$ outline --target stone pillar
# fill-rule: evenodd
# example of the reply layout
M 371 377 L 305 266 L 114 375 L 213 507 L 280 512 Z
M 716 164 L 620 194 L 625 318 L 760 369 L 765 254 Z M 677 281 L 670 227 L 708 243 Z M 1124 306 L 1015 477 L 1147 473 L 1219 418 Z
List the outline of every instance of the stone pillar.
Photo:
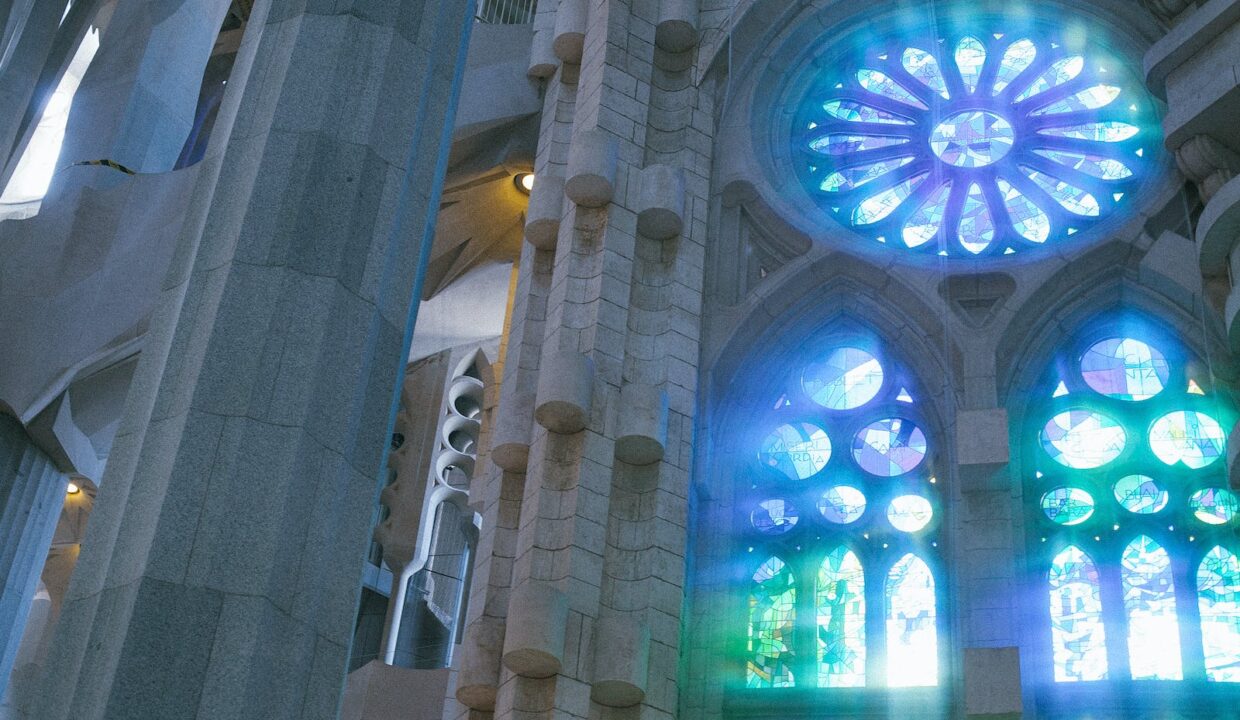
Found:
M 44 96 L 31 107 L 39 79 L 43 74 L 60 30 L 60 21 L 64 13 L 64 5 L 52 2 L 38 2 L 31 6 L 8 54 L 9 58 L 0 75 L 0 106 L 7 109 L 0 117 L 0 152 L 5 153 L 1 164 L 15 165 L 19 156 L 10 156 L 20 130 L 25 123 L 36 124 L 39 115 L 26 111 L 44 107 L 56 85 L 50 82 L 44 89 Z
M 35 446 L 18 421 L 7 415 L 0 414 L 0 577 L 4 578 L 0 591 L 0 697 L 2 697 L 16 657 L 30 608 L 61 510 L 67 481 L 48 456 Z
M 174 720 L 211 717 L 215 720 L 333 718 L 338 711 L 397 384 L 409 342 L 415 300 L 431 241 L 473 12 L 467 0 L 353 0 L 326 5 L 299 0 L 265 0 L 255 4 L 209 151 L 200 165 L 197 191 L 141 358 L 55 637 L 35 714 L 40 720 Z

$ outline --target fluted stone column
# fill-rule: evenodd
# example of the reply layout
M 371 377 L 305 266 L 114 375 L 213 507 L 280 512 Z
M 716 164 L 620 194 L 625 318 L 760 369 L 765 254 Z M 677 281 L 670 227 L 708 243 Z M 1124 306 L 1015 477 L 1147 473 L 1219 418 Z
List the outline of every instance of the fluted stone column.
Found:
M 59 516 L 67 481 L 48 456 L 36 447 L 16 419 L 0 413 L 0 576 L 3 580 L 0 590 L 0 697 L 2 697 L 20 644 L 26 621 Z
M 260 0 L 254 8 L 189 214 L 139 365 L 56 633 L 35 716 L 41 720 L 334 719 L 338 712 L 396 387 L 408 345 L 411 311 L 432 235 L 472 16 L 468 0 L 348 0 L 330 4 L 288 0 Z

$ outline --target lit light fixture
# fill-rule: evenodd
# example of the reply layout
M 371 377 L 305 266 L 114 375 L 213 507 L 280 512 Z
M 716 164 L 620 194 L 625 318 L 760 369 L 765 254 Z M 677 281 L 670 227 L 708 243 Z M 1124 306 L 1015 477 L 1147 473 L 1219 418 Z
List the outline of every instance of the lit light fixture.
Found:
M 66 493 L 69 495 L 73 495 L 78 493 L 82 490 L 78 485 L 72 482 L 67 483 Z
M 534 185 L 535 177 L 534 173 L 520 173 L 514 176 L 514 184 L 519 191 L 527 195 L 531 192 Z

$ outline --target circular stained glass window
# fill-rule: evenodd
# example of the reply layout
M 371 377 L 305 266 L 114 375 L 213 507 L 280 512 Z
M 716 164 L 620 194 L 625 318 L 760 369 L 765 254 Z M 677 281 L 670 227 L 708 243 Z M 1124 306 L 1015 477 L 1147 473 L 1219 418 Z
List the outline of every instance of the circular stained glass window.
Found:
M 1049 519 L 1058 524 L 1069 526 L 1080 524 L 1091 517 L 1095 509 L 1095 503 L 1093 497 L 1086 491 L 1078 488 L 1058 487 L 1047 492 L 1042 496 L 1040 504 L 1043 511 Z
M 1055 461 L 1067 467 L 1077 469 L 1090 469 L 1100 467 L 1116 459 L 1124 449 L 1126 442 L 1126 435 L 1122 426 L 1108 416 L 1092 411 L 1078 409 L 1063 412 L 1053 417 L 1044 428 L 1041 434 L 1042 446 Z
M 1170 375 L 1168 363 L 1160 351 L 1144 342 L 1129 338 L 1112 338 L 1096 343 L 1085 354 L 1081 361 L 1082 376 L 1086 383 L 1097 392 L 1117 399 L 1139 401 L 1152 397 L 1163 390 Z
M 931 504 L 926 498 L 916 495 L 906 495 L 897 497 L 891 501 L 887 510 L 888 521 L 898 530 L 908 533 L 916 532 L 922 529 L 929 523 L 933 516 L 933 510 Z
M 822 75 L 807 95 L 793 131 L 797 172 L 810 194 L 838 220 L 865 235 L 892 246 L 946 256 L 1005 255 L 1055 242 L 1084 230 L 1115 212 L 1136 188 L 1149 160 L 1144 144 L 1158 134 L 1144 131 L 1150 117 L 1149 103 L 1139 81 L 1121 64 L 1089 47 L 1073 49 L 1037 35 L 979 32 L 934 40 L 879 39 L 835 65 L 841 69 Z
M 866 496 L 854 486 L 841 485 L 830 488 L 822 494 L 817 504 L 818 510 L 827 521 L 837 524 L 849 524 L 859 519 L 864 513 L 866 506 Z
M 1206 414 L 1192 411 L 1176 411 L 1163 416 L 1154 422 L 1149 437 L 1151 449 L 1160 460 L 1169 465 L 1181 463 L 1192 469 L 1199 469 L 1214 463 L 1224 453 L 1225 435 L 1218 422 Z
M 878 476 L 893 477 L 907 473 L 917 467 L 925 456 L 927 445 L 924 433 L 911 421 L 899 418 L 887 418 L 870 424 L 857 433 L 853 443 L 853 455 L 857 462 L 865 471 Z
M 1228 490 L 1219 488 L 1208 488 L 1194 493 L 1190 498 L 1190 507 L 1198 519 L 1208 524 L 1215 525 L 1221 525 L 1230 522 L 1240 510 L 1240 499 L 1235 494 Z
M 830 440 L 823 428 L 807 423 L 783 424 L 765 438 L 759 453 L 759 460 L 765 465 L 780 471 L 789 478 L 795 480 L 804 480 L 816 474 L 824 468 L 830 459 L 832 448 Z
M 1164 489 L 1151 477 L 1143 475 L 1128 475 L 1118 480 L 1115 484 L 1113 489 L 1115 498 L 1126 511 L 1138 514 L 1153 514 L 1161 511 L 1167 505 L 1169 498 L 1169 493 Z
M 750 519 L 754 528 L 761 533 L 768 535 L 779 535 L 790 531 L 797 523 L 799 519 L 799 512 L 793 504 L 783 499 L 776 498 L 759 502 L 757 507 L 751 512 Z
M 852 346 L 833 349 L 824 361 L 811 364 L 802 375 L 802 385 L 804 392 L 816 403 L 831 410 L 847 410 L 857 408 L 871 401 L 881 389 L 884 377 L 883 367 L 870 353 Z

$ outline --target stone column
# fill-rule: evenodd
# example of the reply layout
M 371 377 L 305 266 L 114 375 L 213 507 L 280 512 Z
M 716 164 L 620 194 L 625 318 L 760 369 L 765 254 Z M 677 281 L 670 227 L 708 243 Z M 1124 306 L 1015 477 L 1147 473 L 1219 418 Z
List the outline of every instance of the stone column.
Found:
M 329 4 L 267 0 L 255 6 L 208 153 L 160 304 L 152 323 L 52 646 L 35 716 L 41 720 L 333 719 L 338 711 L 398 379 L 411 333 L 413 303 L 432 237 L 472 15 L 468 0 L 353 0 Z
M 59 516 L 67 479 L 54 465 L 49 457 L 35 446 L 18 421 L 0 413 L 0 576 L 4 579 L 0 589 L 0 697 L 2 697 L 20 644 L 26 621 Z
M 6 112 L 0 115 L 0 152 L 4 153 L 3 164 L 15 164 L 18 158 L 8 156 L 14 148 L 19 130 L 27 122 L 36 123 L 39 116 L 29 111 L 46 106 L 46 102 L 54 88 L 54 82 L 43 88 L 43 96 L 31 108 L 36 92 L 36 86 L 45 69 L 58 35 L 64 10 L 63 4 L 51 2 L 39 2 L 32 5 L 13 39 L 13 46 L 7 54 L 8 59 L 0 75 L 0 107 L 6 108 Z M 6 17 L 12 3 L 7 3 L 9 7 L 0 9 Z

